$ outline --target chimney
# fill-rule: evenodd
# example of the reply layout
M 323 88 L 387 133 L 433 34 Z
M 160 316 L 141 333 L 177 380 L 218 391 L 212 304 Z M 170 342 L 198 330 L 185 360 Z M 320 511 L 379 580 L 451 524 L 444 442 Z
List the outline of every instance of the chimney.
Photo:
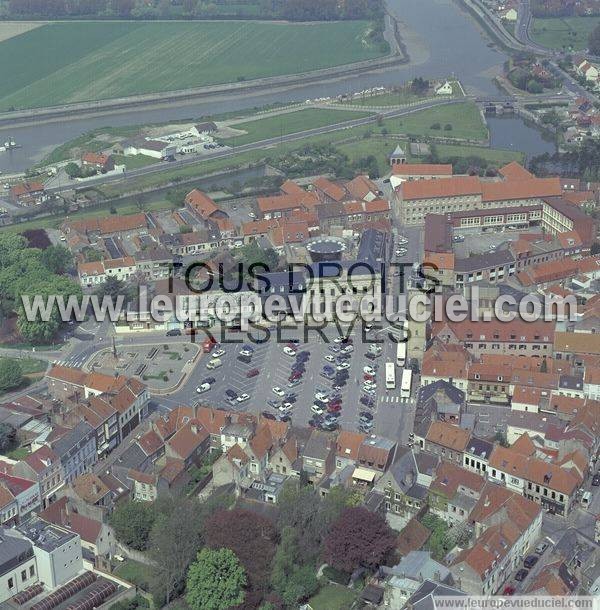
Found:
M 489 498 L 490 497 L 486 495 L 484 502 L 484 506 L 487 507 L 489 507 L 491 503 Z
M 196 436 L 198 433 L 198 427 L 196 423 L 195 423 L 191 425 L 191 430 Z

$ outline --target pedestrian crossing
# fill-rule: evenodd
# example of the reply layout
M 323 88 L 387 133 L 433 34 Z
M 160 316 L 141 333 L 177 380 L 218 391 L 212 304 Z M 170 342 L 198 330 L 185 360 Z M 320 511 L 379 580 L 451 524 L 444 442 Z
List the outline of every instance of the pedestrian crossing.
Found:
M 403 397 L 396 395 L 395 396 L 391 395 L 380 396 L 380 403 L 386 403 L 405 404 L 411 401 L 409 397 Z

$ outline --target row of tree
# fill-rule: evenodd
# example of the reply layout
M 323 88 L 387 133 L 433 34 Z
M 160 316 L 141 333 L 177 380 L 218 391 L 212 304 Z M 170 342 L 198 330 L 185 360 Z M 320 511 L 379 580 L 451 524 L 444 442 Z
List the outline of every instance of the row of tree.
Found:
M 281 18 L 297 21 L 322 21 L 335 20 L 380 19 L 383 14 L 383 0 L 308 0 L 258 0 L 243 2 L 236 0 L 222 0 L 218 2 L 203 0 L 184 0 L 176 2 L 168 0 L 58 0 L 9 0 L 8 7 L 9 16 L 18 17 L 37 17 L 52 18 L 97 16 L 105 18 L 113 16 L 124 18 L 207 18 L 224 16 L 242 18 Z
M 334 568 L 349 574 L 359 567 L 375 568 L 385 560 L 394 547 L 395 536 L 382 518 L 357 505 L 360 499 L 344 488 L 335 488 L 324 498 L 320 498 L 312 488 L 295 483 L 288 483 L 279 495 L 277 523 L 251 511 L 230 507 L 233 498 L 225 497 L 200 504 L 196 499 L 180 498 L 158 501 L 153 505 L 131 502 L 120 505 L 110 519 L 118 540 L 134 548 L 147 552 L 154 564 L 150 579 L 150 588 L 157 604 L 168 603 L 185 591 L 186 600 L 192 610 L 220 610 L 234 606 L 247 609 L 283 607 L 293 608 L 314 594 L 320 586 L 316 575 L 319 564 L 324 561 Z

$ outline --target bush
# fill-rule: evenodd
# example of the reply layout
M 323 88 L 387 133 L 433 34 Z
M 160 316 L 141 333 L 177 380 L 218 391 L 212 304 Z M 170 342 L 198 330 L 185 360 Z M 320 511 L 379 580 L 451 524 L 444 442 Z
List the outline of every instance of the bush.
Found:
M 444 126 L 444 130 L 447 131 L 452 131 L 453 129 L 453 128 L 452 124 L 447 124 Z
M 327 566 L 322 570 L 323 577 L 332 582 L 345 586 L 347 586 L 350 580 L 351 575 L 347 573 L 337 569 L 331 566 Z
M 430 127 L 431 130 L 440 130 L 441 128 L 441 127 L 440 123 L 437 123 L 437 122 L 433 124 Z

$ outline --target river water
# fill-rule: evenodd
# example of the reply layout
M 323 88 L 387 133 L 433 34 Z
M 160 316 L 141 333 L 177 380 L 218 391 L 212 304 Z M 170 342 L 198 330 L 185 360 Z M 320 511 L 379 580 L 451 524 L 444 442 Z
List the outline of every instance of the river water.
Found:
M 402 36 L 411 57 L 411 63 L 388 70 L 336 79 L 324 84 L 304 86 L 287 91 L 258 95 L 243 95 L 189 104 L 176 104 L 156 109 L 128 110 L 122 113 L 40 125 L 0 131 L 0 144 L 10 137 L 23 147 L 12 151 L 0 153 L 0 171 L 7 172 L 22 171 L 40 160 L 57 146 L 90 130 L 101 127 L 156 123 L 178 120 L 197 119 L 201 116 L 239 110 L 279 102 L 286 103 L 353 92 L 376 86 L 391 86 L 400 84 L 416 76 L 431 78 L 458 77 L 470 94 L 495 94 L 497 90 L 492 80 L 501 70 L 506 57 L 484 37 L 479 25 L 452 0 L 387 0 L 391 11 L 397 15 L 402 24 Z M 492 141 L 499 147 L 520 150 L 530 155 L 542 153 L 539 133 L 516 119 L 512 123 L 491 121 Z

